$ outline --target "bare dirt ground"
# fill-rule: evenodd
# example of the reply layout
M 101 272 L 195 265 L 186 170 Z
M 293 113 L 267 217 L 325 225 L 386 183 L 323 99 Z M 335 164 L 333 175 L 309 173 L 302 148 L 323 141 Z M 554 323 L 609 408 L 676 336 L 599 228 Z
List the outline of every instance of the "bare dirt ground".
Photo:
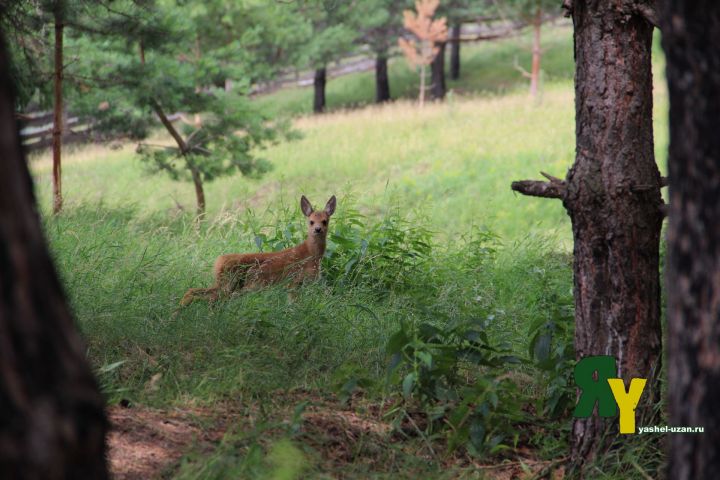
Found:
M 437 455 L 442 449 L 442 445 L 435 445 L 439 452 L 433 452 L 416 439 L 412 441 L 403 427 L 395 428 L 382 416 L 388 405 L 373 405 L 358 409 L 340 404 L 337 400 L 304 392 L 290 395 L 291 405 L 300 400 L 309 402 L 302 415 L 299 430 L 293 438 L 315 452 L 315 468 L 329 475 L 342 477 L 351 465 L 355 467 L 366 466 L 361 471 L 383 471 L 388 467 L 387 463 L 395 463 L 397 453 L 401 451 L 433 461 L 441 461 L 446 469 L 466 473 L 473 472 L 481 478 L 503 480 L 519 480 L 535 478 L 552 463 L 534 458 L 533 452 L 520 448 L 513 457 L 493 463 L 481 463 L 464 455 L 453 455 L 440 459 Z M 192 451 L 212 451 L 220 442 L 227 429 L 231 430 L 254 421 L 233 409 L 181 408 L 161 410 L 140 406 L 128 408 L 114 406 L 108 409 L 112 428 L 109 438 L 109 455 L 111 471 L 114 479 L 123 480 L 170 478 L 184 455 Z M 553 472 L 539 477 L 555 480 L 563 479 L 563 470 L 555 468 Z M 285 419 L 291 416 L 292 406 L 284 412 Z M 263 443 L 272 443 L 273 439 L 268 437 Z
M 177 463 L 184 453 L 194 447 L 206 445 L 209 450 L 213 443 L 219 441 L 224 430 L 222 426 L 214 426 L 208 429 L 202 426 L 212 417 L 210 411 L 199 409 L 187 409 L 159 410 L 136 406 L 129 408 L 114 406 L 109 409 L 109 415 L 112 428 L 108 439 L 110 466 L 113 478 L 119 480 L 135 480 L 156 478 L 161 476 Z

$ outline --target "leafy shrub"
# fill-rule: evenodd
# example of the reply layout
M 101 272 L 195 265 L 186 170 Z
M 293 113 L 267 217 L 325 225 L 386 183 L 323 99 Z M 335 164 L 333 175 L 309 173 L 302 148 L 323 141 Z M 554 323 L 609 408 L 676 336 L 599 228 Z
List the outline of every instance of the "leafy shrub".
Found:
M 506 372 L 507 366 L 520 364 L 520 359 L 510 354 L 509 346 L 492 344 L 486 332 L 487 324 L 483 320 L 446 326 L 442 329 L 428 323 L 404 322 L 399 330 L 388 340 L 387 351 L 391 356 L 389 375 L 400 383 L 405 402 L 395 412 L 407 416 L 409 407 L 414 403 L 420 407 L 427 419 L 425 433 L 444 432 L 450 451 L 463 446 L 472 454 L 495 453 L 507 447 L 510 440 L 517 440 L 517 433 L 513 426 L 524 418 L 520 391 Z

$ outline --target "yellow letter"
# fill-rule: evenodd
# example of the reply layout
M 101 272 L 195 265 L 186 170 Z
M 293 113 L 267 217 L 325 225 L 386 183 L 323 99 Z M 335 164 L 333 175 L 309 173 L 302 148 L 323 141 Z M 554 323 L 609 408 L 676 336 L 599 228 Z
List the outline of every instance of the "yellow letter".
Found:
M 619 421 L 621 434 L 632 434 L 636 432 L 635 427 L 635 409 L 644 390 L 646 379 L 636 378 L 631 379 L 629 390 L 626 393 L 623 380 L 618 378 L 607 378 L 609 384 L 619 408 Z

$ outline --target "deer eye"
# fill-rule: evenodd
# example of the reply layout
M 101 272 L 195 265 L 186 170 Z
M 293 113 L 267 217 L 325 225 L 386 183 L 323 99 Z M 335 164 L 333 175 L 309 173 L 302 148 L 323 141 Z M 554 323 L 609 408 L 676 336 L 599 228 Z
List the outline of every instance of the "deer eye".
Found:
M 323 219 L 322 224 L 326 226 L 328 222 L 326 221 L 328 220 L 324 220 Z
M 314 225 L 314 221 L 311 220 L 310 223 L 311 226 Z

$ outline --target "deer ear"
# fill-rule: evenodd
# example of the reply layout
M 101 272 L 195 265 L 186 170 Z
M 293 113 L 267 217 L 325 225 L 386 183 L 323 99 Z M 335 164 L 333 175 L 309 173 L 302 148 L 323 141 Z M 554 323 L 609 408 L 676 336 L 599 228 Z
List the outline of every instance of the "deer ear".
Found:
M 325 211 L 328 216 L 334 215 L 333 214 L 336 208 L 336 197 L 333 195 L 328 201 L 325 207 Z
M 302 197 L 301 195 L 301 201 L 300 203 L 302 212 L 306 217 L 310 216 L 313 212 L 313 209 L 308 199 L 303 195 Z

